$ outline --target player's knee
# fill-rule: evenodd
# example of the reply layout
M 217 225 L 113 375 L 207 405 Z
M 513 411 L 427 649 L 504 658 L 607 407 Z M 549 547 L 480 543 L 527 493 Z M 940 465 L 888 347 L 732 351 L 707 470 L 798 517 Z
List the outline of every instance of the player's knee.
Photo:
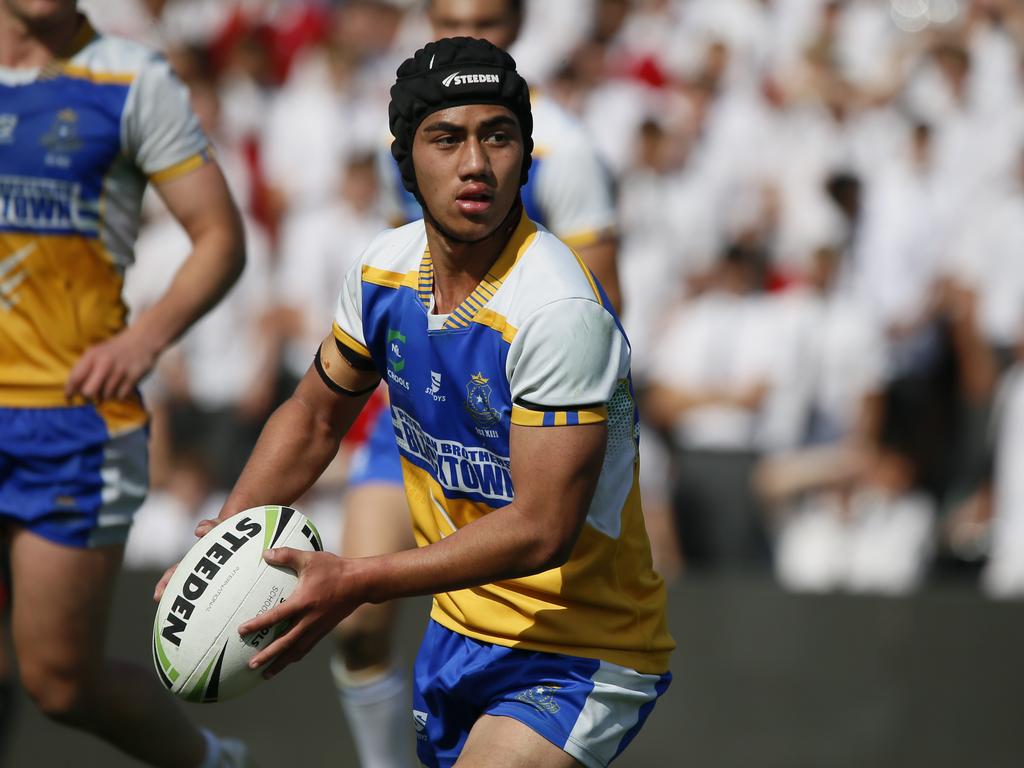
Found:
M 93 698 L 93 685 L 82 674 L 52 666 L 40 665 L 35 666 L 23 665 L 21 672 L 22 685 L 37 708 L 42 714 L 51 719 L 67 725 L 82 725 L 87 721 Z
M 390 662 L 392 621 L 390 612 L 358 610 L 339 625 L 336 631 L 336 640 L 338 652 L 344 658 L 346 667 L 351 670 L 358 670 L 376 666 L 385 665 Z M 377 606 L 362 606 L 366 608 L 377 608 Z

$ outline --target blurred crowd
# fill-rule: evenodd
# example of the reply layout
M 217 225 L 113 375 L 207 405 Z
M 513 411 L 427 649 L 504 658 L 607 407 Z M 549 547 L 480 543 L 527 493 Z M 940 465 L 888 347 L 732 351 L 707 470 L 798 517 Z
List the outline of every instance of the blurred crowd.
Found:
M 685 571 L 771 569 L 787 589 L 903 594 L 945 574 L 970 574 L 993 597 L 1024 595 L 1024 49 L 1024 1 L 991 0 L 525 0 L 525 27 L 511 50 L 532 87 L 543 89 L 580 120 L 606 167 L 617 197 L 619 271 L 642 416 L 642 486 L 656 563 L 670 579 Z M 161 47 L 186 85 L 247 221 L 249 265 L 238 287 L 169 354 L 144 389 L 153 413 L 152 490 L 129 546 L 129 562 L 149 566 L 172 560 L 189 544 L 193 519 L 215 513 L 269 413 L 302 375 L 329 326 L 341 277 L 375 233 L 389 224 L 380 188 L 380 156 L 386 152 L 388 90 L 399 62 L 430 38 L 422 7 L 416 0 L 82 0 L 96 27 Z M 136 310 L 155 299 L 186 254 L 189 242 L 153 197 L 126 290 Z M 345 474 L 344 453 L 304 505 L 334 537 Z

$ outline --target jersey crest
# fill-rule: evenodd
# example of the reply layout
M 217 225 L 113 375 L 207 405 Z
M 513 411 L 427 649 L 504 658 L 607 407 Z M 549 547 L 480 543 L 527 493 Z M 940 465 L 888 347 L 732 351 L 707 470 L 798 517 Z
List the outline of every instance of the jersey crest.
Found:
M 491 388 L 489 384 L 489 379 L 484 377 L 481 373 L 473 374 L 467 385 L 467 399 L 464 407 L 477 425 L 486 426 L 497 423 L 500 419 L 500 415 L 490 404 Z

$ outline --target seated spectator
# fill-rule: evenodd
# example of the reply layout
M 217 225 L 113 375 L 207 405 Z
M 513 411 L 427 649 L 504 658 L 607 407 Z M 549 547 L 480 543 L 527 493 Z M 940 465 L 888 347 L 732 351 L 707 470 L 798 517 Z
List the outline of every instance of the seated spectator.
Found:
M 766 460 L 757 471 L 757 485 L 775 521 L 775 571 L 782 586 L 795 591 L 820 592 L 840 590 L 891 595 L 907 594 L 921 585 L 933 556 L 936 513 L 934 501 L 917 486 L 917 468 L 912 449 L 901 441 L 906 428 L 892 420 L 877 445 L 843 443 L 824 447 L 816 447 Z

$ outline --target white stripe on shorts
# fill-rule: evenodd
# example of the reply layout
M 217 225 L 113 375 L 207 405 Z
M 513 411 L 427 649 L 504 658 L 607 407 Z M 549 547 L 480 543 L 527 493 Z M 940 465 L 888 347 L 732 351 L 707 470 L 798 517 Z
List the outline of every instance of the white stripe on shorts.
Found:
M 628 731 L 638 723 L 640 709 L 657 698 L 656 686 L 661 679 L 659 675 L 644 674 L 628 668 L 602 661 L 592 678 L 594 686 L 585 703 L 563 749 L 567 753 L 589 768 L 604 768 L 617 755 L 621 741 Z
M 148 489 L 148 437 L 146 428 L 140 428 L 112 436 L 104 447 L 103 463 L 100 472 L 103 484 L 101 495 L 102 504 L 97 517 L 96 525 L 89 537 L 88 546 L 93 547 L 124 543 L 134 515 L 145 499 Z

